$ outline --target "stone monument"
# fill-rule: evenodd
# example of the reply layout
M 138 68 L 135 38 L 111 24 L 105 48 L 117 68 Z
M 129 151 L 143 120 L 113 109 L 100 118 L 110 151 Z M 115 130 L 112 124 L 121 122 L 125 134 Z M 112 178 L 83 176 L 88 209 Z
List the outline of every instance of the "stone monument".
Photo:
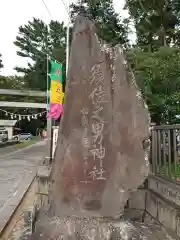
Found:
M 120 46 L 113 48 L 107 46 L 100 43 L 94 29 L 94 25 L 88 20 L 83 17 L 78 17 L 75 24 L 73 36 L 69 68 L 65 98 L 63 118 L 62 118 L 52 174 L 51 203 L 51 209 L 52 215 L 56 214 L 60 216 L 73 214 L 77 216 L 109 216 L 113 217 L 118 216 L 123 213 L 124 205 L 128 198 L 128 192 L 138 187 L 144 180 L 148 173 L 148 161 L 146 153 L 143 148 L 143 141 L 149 136 L 149 119 L 148 110 L 143 101 L 132 74 L 129 70 Z
M 95 32 L 94 24 L 90 21 L 82 16 L 78 16 L 75 23 L 74 27 L 64 104 L 63 116 L 60 124 L 58 141 L 52 168 L 50 189 L 49 194 L 49 205 L 41 211 L 36 229 L 32 239 L 100 239 L 141 239 L 136 227 L 130 223 L 117 220 L 123 215 L 124 207 L 130 192 L 139 187 L 148 175 L 148 152 L 149 120 L 148 109 L 143 100 L 132 73 L 129 69 L 122 50 L 120 46 L 113 48 L 105 44 L 100 43 Z

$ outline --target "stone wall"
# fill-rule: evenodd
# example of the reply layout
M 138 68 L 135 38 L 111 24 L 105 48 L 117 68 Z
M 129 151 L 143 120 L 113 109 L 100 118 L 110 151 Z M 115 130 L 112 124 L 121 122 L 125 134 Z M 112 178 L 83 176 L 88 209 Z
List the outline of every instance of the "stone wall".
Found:
M 145 221 L 146 221 L 150 218 L 155 220 L 162 224 L 165 228 L 169 229 L 170 233 L 173 235 L 177 235 L 177 239 L 179 239 L 180 237 L 180 185 L 178 182 L 167 180 L 161 177 L 150 176 L 148 180 L 148 189 L 146 199 L 146 214 Z
M 137 220 L 142 221 L 146 223 L 154 223 L 152 222 L 160 223 L 163 227 L 167 229 L 170 235 L 176 239 L 180 239 L 180 185 L 178 182 L 167 180 L 161 177 L 153 176 L 149 176 L 147 183 L 139 188 L 136 192 L 132 193 L 127 205 L 127 208 L 125 212 L 125 216 L 133 220 Z
M 157 193 L 161 196 L 173 203 L 180 207 L 180 185 L 178 182 L 167 180 L 161 177 L 150 176 L 148 180 L 148 188 L 152 191 Z
M 145 182 L 144 184 L 139 187 L 139 189 L 138 189 L 133 192 L 131 192 L 130 197 L 125 208 L 125 217 L 126 219 L 130 219 L 134 221 L 138 221 L 142 222 L 145 214 L 146 204 L 145 206 L 146 201 L 147 187 Z

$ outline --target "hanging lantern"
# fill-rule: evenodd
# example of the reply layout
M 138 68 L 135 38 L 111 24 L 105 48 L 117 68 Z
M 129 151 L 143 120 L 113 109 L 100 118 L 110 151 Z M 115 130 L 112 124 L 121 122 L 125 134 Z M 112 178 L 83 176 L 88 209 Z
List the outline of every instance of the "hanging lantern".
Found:
M 7 111 L 5 115 L 8 116 L 8 112 Z
M 21 120 L 21 115 L 19 115 L 19 120 Z
M 11 119 L 13 119 L 13 113 L 11 116 Z
M 29 114 L 27 117 L 28 121 L 30 121 L 31 120 Z

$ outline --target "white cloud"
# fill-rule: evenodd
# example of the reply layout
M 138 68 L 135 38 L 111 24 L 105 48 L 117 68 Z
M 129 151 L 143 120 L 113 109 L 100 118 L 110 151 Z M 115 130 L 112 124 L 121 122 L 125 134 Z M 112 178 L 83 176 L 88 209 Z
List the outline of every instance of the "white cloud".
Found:
M 34 17 L 41 19 L 45 22 L 48 23 L 51 19 L 44 5 L 43 4 L 42 0 L 6 0 L 1 1 L 0 10 L 0 28 L 1 32 L 0 43 L 0 53 L 2 53 L 3 59 L 4 68 L 1 74 L 5 75 L 9 75 L 17 73 L 12 69 L 16 66 L 25 66 L 27 63 L 25 59 L 17 56 L 16 51 L 18 50 L 13 43 L 17 35 L 19 26 L 24 25 Z M 67 12 L 61 0 L 44 0 L 48 7 L 54 20 L 63 21 L 67 22 Z M 114 0 L 115 8 L 117 12 L 121 14 L 122 17 L 127 16 L 127 12 L 122 10 L 124 5 L 124 0 Z M 67 0 L 63 1 L 67 3 Z

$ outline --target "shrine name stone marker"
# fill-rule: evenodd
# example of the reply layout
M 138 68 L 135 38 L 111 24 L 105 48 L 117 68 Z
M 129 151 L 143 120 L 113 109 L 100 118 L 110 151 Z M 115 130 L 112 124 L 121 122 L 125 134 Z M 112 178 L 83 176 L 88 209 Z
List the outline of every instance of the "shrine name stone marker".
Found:
M 105 234 L 96 239 L 109 239 L 107 232 L 111 235 L 112 225 L 111 220 L 123 215 L 124 206 L 128 198 L 130 192 L 139 187 L 148 175 L 148 148 L 144 149 L 143 144 L 149 136 L 149 118 L 147 106 L 144 103 L 132 73 L 128 68 L 123 52 L 120 46 L 113 48 L 105 44 L 100 43 L 96 34 L 94 26 L 92 22 L 82 16 L 78 16 L 74 25 L 73 35 L 63 111 L 63 115 L 60 126 L 56 151 L 51 177 L 51 186 L 49 196 L 49 203 L 45 227 L 49 223 L 50 229 L 57 228 L 57 221 L 59 221 L 58 230 L 54 232 L 64 230 L 63 236 L 77 232 L 83 235 L 83 231 L 89 231 L 91 236 L 95 225 L 100 226 L 105 230 Z M 42 228 L 42 220 L 40 226 L 33 239 L 43 233 L 44 238 L 51 236 L 48 232 L 48 227 Z M 77 237 L 72 239 L 81 239 Z M 84 230 L 82 227 L 84 223 Z
M 128 192 L 138 187 L 144 180 L 148 173 L 148 161 L 143 146 L 143 140 L 147 138 L 149 133 L 149 121 L 148 110 L 143 101 L 132 74 L 129 70 L 120 46 L 113 48 L 100 44 L 92 23 L 88 20 L 82 17 L 78 17 L 75 24 L 72 43 L 68 77 L 65 98 L 63 117 L 60 126 L 59 136 L 52 173 L 52 190 L 51 207 L 52 213 L 60 216 L 73 214 L 87 216 L 91 215 L 104 216 L 119 216 L 123 211 L 124 205 L 128 198 Z

